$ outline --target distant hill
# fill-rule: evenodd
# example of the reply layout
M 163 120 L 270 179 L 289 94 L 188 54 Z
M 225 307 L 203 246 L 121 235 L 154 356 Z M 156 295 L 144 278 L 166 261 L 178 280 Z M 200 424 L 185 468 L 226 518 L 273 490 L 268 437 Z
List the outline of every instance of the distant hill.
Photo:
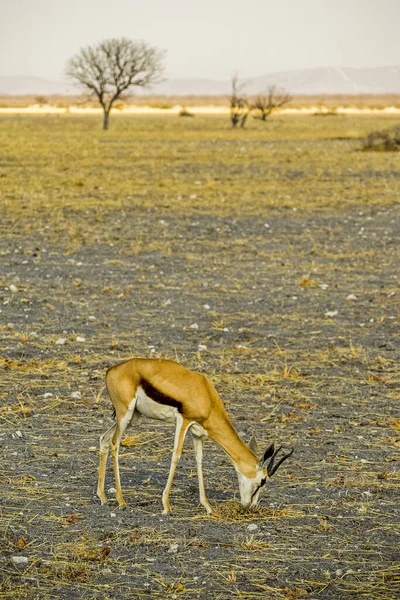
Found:
M 56 95 L 66 95 L 79 93 L 79 89 L 68 82 L 53 81 L 33 76 L 24 76 L 4 77 L 0 76 L 0 95 Z
M 283 87 L 293 94 L 371 94 L 400 93 L 400 66 L 392 67 L 366 68 L 361 69 L 351 68 L 322 68 L 269 74 L 252 80 L 248 87 L 251 94 L 265 88 L 274 83 L 279 87 Z
M 265 91 L 269 85 L 275 84 L 296 95 L 301 94 L 315 95 L 324 94 L 371 94 L 400 93 L 400 65 L 391 67 L 363 68 L 320 68 L 272 73 L 250 79 L 242 78 L 243 82 L 248 81 L 242 91 L 251 95 Z M 212 95 L 229 94 L 231 88 L 229 79 L 225 80 L 220 80 L 188 78 L 169 78 L 162 82 L 153 86 L 150 90 L 136 89 L 134 94 L 147 95 Z M 5 77 L 0 77 L 0 95 L 66 95 L 79 93 L 79 88 L 68 82 L 54 81 L 31 76 Z

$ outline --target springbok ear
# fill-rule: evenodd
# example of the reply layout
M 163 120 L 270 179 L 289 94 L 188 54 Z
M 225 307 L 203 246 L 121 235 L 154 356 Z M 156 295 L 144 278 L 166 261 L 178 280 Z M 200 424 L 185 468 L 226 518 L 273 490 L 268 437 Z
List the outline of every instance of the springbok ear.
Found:
M 258 454 L 258 447 L 256 439 L 254 435 L 252 435 L 248 444 L 251 451 L 257 456 Z
M 262 461 L 264 464 L 274 453 L 274 443 L 272 443 L 266 450 L 264 453 L 264 455 Z

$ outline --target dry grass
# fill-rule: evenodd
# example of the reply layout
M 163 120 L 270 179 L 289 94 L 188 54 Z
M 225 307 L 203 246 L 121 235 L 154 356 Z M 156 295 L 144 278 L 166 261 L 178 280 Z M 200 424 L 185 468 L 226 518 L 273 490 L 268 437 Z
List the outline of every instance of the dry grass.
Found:
M 1 119 L 0 199 L 3 210 L 0 251 L 4 267 L 0 281 L 1 334 L 0 485 L 1 599 L 75 598 L 233 598 L 287 600 L 298 598 L 392 600 L 398 597 L 399 576 L 397 548 L 399 475 L 398 362 L 398 199 L 400 194 L 398 156 L 357 152 L 360 137 L 395 123 L 390 117 L 277 117 L 264 127 L 255 123 L 245 131 L 233 132 L 225 118 L 114 118 L 109 132 L 103 135 L 99 119 L 11 117 Z M 168 471 L 173 432 L 161 424 L 140 420 L 124 439 L 121 451 L 121 477 L 129 509 L 119 512 L 111 491 L 109 504 L 100 508 L 94 495 L 98 458 L 98 437 L 111 423 L 110 402 L 103 392 L 105 368 L 130 355 L 165 356 L 208 374 L 217 386 L 240 434 L 247 440 L 254 431 L 262 448 L 272 440 L 297 449 L 269 483 L 258 510 L 251 512 L 240 509 L 235 472 L 221 451 L 210 442 L 205 445 L 205 482 L 216 513 L 210 517 L 198 506 L 196 468 L 188 438 L 172 491 L 172 518 L 161 517 L 161 495 Z M 106 490 L 115 486 L 109 466 Z M 27 564 L 15 565 L 14 556 L 27 557 Z

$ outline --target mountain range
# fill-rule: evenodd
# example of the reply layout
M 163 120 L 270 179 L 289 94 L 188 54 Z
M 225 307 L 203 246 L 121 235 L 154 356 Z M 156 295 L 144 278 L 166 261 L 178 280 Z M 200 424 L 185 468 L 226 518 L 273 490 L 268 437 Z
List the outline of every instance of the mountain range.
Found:
M 345 68 L 331 67 L 299 70 L 271 73 L 249 79 L 240 79 L 243 83 L 242 92 L 251 95 L 264 92 L 272 84 L 284 89 L 294 95 L 303 94 L 315 95 L 324 94 L 373 94 L 400 93 L 400 65 L 391 67 L 359 68 Z M 144 95 L 226 95 L 230 93 L 231 87 L 230 79 L 220 80 L 193 78 L 177 78 L 169 77 L 148 89 L 135 88 L 135 94 Z M 30 76 L 18 76 L 10 77 L 0 76 L 0 95 L 76 95 L 81 91 L 69 81 L 56 81 Z

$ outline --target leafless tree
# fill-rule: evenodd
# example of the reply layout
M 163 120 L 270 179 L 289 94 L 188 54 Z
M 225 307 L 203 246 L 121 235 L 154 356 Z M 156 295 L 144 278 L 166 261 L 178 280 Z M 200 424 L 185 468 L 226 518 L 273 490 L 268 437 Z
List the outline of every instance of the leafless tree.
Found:
M 276 89 L 278 88 L 274 85 L 269 86 L 267 95 L 260 95 L 255 98 L 250 109 L 256 113 L 254 117 L 264 121 L 270 116 L 273 111 L 284 106 L 290 102 L 292 98 L 291 95 L 284 90 Z
M 110 111 L 116 100 L 120 98 L 134 86 L 146 86 L 157 81 L 162 73 L 164 53 L 156 48 L 151 47 L 141 40 L 137 42 L 126 38 L 113 38 L 101 42 L 95 45 L 83 48 L 67 62 L 66 73 L 69 78 L 88 90 L 90 94 L 96 96 L 104 112 L 103 129 L 108 129 Z
M 232 88 L 232 92 L 230 98 L 230 117 L 233 128 L 239 123 L 242 128 L 244 127 L 248 116 L 250 112 L 250 107 L 248 102 L 246 98 L 240 95 L 240 93 L 243 88 L 245 84 L 239 86 L 238 79 L 238 75 L 234 74 L 231 79 Z

